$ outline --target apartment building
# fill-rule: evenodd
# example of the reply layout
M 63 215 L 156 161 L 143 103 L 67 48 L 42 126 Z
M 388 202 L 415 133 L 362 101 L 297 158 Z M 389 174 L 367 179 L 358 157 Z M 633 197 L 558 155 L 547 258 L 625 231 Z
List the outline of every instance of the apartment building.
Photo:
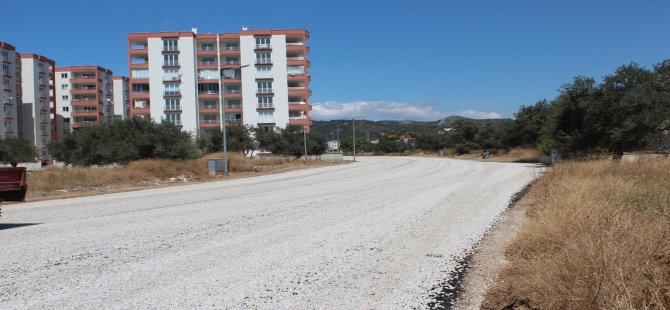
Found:
M 47 146 L 51 139 L 52 131 L 51 121 L 52 117 L 50 113 L 54 112 L 54 86 L 55 62 L 43 56 L 32 54 L 20 54 L 21 66 L 21 79 L 22 101 L 21 117 L 22 121 L 22 137 L 34 145 L 41 159 L 45 160 L 49 158 Z
M 130 111 L 130 101 L 128 85 L 128 77 L 122 76 L 113 76 L 113 95 L 114 113 L 114 117 L 118 119 L 125 119 L 129 117 Z
M 128 33 L 130 108 L 130 116 L 149 117 L 155 121 L 167 120 L 193 133 L 202 128 L 220 127 L 223 114 L 226 124 L 243 124 L 267 128 L 290 125 L 304 125 L 309 132 L 310 122 L 309 113 L 310 83 L 307 41 L 310 33 L 305 30 L 249 30 L 245 28 L 239 33 L 213 34 L 198 34 L 195 29 L 191 32 Z
M 0 42 L 0 62 L 2 66 L 2 93 L 0 96 L 0 102 L 2 105 L 2 120 L 0 123 L 0 138 L 11 137 L 19 137 L 23 130 L 20 125 L 21 107 L 22 100 L 21 99 L 21 65 L 20 56 L 16 51 L 15 47 L 5 42 Z
M 87 125 L 100 123 L 104 121 L 113 119 L 114 115 L 113 104 L 113 88 L 112 71 L 98 66 L 72 66 L 56 68 L 55 73 L 55 87 L 58 94 L 56 98 L 57 113 L 60 117 L 58 126 L 60 135 L 69 130 L 73 130 Z

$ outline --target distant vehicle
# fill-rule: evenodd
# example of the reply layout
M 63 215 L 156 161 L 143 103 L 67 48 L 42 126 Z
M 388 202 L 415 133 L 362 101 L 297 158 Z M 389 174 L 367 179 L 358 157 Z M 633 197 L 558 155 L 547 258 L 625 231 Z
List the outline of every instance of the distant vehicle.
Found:
M 481 155 L 482 155 L 482 159 L 487 159 L 491 156 L 491 152 L 487 149 L 483 151 Z
M 10 168 L 0 168 L 0 202 L 5 201 L 24 201 L 27 192 L 26 167 L 12 167 Z M 0 210 L 0 217 L 1 215 L 1 208 Z

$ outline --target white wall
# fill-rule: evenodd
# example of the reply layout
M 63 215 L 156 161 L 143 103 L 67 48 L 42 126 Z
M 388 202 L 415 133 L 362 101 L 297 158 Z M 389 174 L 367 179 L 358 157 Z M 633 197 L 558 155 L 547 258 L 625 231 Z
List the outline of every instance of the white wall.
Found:
M 114 116 L 122 119 L 126 119 L 128 117 L 126 107 L 127 104 L 129 104 L 128 92 L 128 82 L 124 79 L 113 79 L 113 96 Z
M 242 97 L 243 119 L 243 123 L 246 125 L 257 126 L 258 114 L 256 110 L 257 102 L 256 94 L 257 88 L 255 77 L 256 68 L 255 65 L 256 58 L 254 50 L 255 46 L 255 40 L 253 36 L 247 35 L 243 36 L 240 36 L 240 56 L 241 64 L 244 65 L 249 64 L 249 66 L 242 69 Z
M 57 95 L 55 99 L 56 103 L 56 114 L 62 118 L 57 120 L 58 136 L 63 137 L 64 132 L 70 132 L 71 130 L 70 125 L 72 121 L 71 110 L 72 112 L 72 107 L 71 102 L 73 98 L 70 92 L 72 86 L 69 80 L 72 76 L 72 72 L 68 71 L 63 72 L 55 72 L 55 83 L 54 87 Z M 61 77 L 63 73 L 67 73 L 67 78 L 63 78 Z M 69 100 L 64 100 L 62 99 L 66 94 L 69 98 Z M 68 85 L 67 89 L 62 89 L 63 84 Z M 66 123 L 67 122 L 62 121 L 66 118 L 71 121 Z M 68 111 L 63 110 L 64 107 L 68 107 Z
M 163 83 L 163 70 L 162 66 L 163 62 L 163 57 L 162 52 L 163 44 L 161 38 L 148 38 L 149 79 L 150 97 L 150 111 L 152 120 L 159 123 L 164 117 L 164 108 L 165 102 L 163 98 L 163 94 L 165 89 Z
M 276 126 L 285 127 L 289 122 L 288 96 L 287 79 L 286 41 L 286 35 L 273 35 L 271 38 L 272 53 L 271 55 L 273 64 L 272 68 L 273 78 L 274 76 L 273 85 L 274 96 L 273 101 L 275 107 L 274 116 Z
M 196 52 L 195 38 L 191 37 L 180 37 L 178 42 L 181 79 L 181 83 L 180 88 L 182 97 L 180 102 L 182 110 L 181 119 L 184 131 L 189 131 L 196 134 L 198 127 L 198 112 L 199 114 L 197 93 Z

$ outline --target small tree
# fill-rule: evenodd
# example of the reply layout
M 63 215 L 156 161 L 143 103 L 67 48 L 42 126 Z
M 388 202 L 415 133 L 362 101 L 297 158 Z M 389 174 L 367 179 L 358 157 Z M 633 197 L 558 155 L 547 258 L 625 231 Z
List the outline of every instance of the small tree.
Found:
M 13 167 L 17 166 L 19 162 L 33 162 L 37 156 L 37 153 L 33 145 L 24 139 L 12 137 L 7 137 L 7 138 L 0 140 L 0 162 L 10 163 Z

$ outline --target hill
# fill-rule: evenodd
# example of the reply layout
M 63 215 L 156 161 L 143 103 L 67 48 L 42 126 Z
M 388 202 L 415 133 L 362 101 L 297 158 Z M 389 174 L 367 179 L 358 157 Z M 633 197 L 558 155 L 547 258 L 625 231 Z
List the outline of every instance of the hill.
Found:
M 422 134 L 437 133 L 442 132 L 452 127 L 457 120 L 469 120 L 481 123 L 494 123 L 510 121 L 509 119 L 473 119 L 457 116 L 450 116 L 448 117 L 434 121 L 411 121 L 403 120 L 399 121 L 391 120 L 378 121 L 362 120 L 356 120 L 356 132 L 357 136 L 368 137 L 373 140 L 378 138 L 382 133 L 393 132 L 408 132 Z M 339 127 L 339 135 L 340 139 L 352 136 L 352 120 L 331 120 L 329 121 L 314 121 L 311 128 L 314 132 L 322 134 L 329 140 L 338 138 L 336 131 Z

